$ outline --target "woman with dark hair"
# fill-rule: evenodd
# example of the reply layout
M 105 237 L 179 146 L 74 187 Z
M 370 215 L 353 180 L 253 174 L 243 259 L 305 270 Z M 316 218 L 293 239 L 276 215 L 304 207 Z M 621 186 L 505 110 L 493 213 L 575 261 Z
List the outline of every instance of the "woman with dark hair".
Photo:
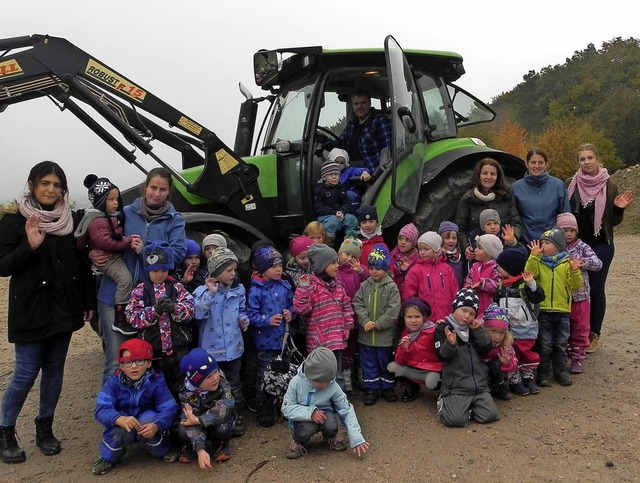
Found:
M 566 192 L 566 185 L 560 180 L 547 172 L 549 161 L 547 153 L 540 147 L 529 150 L 526 156 L 527 175 L 513 184 L 511 190 L 522 224 L 522 232 L 521 241 L 526 247 L 532 240 L 538 240 L 543 232 L 555 226 L 557 215 L 569 211 L 569 204 Z
M 519 237 L 521 228 L 520 219 L 501 165 L 494 158 L 482 158 L 475 166 L 472 174 L 470 186 L 467 192 L 463 195 L 458 204 L 454 220 L 460 229 L 459 234 L 460 245 L 469 261 L 475 259 L 475 254 L 469 239 L 470 234 L 475 233 L 482 234 L 480 223 L 480 213 L 487 209 L 496 210 L 500 217 L 500 224 L 503 229 L 508 225 L 512 228 L 516 239 Z
M 36 444 L 45 455 L 55 455 L 61 451 L 60 443 L 53 435 L 52 424 L 63 383 L 64 367 L 72 334 L 95 316 L 95 291 L 89 264 L 83 261 L 82 253 L 76 249 L 73 231 L 80 218 L 70 208 L 66 175 L 59 165 L 49 160 L 35 165 L 30 171 L 27 182 L 27 192 L 18 202 L 2 205 L 0 225 L 0 276 L 10 276 L 8 322 L 8 340 L 15 345 L 15 360 L 12 377 L 3 395 L 0 416 L 0 458 L 5 463 L 19 463 L 27 460 L 24 451 L 18 446 L 15 430 L 16 421 L 36 378 L 40 374 L 39 412 L 35 420 L 36 430 Z
M 144 183 L 142 195 L 131 204 L 124 207 L 124 236 L 138 235 L 132 242 L 131 249 L 125 252 L 125 261 L 132 276 L 133 286 L 143 281 L 145 276 L 143 256 L 143 248 L 148 241 L 164 241 L 169 243 L 173 250 L 174 260 L 179 261 L 184 259 L 186 251 L 185 219 L 178 213 L 168 199 L 173 184 L 170 171 L 164 168 L 155 168 L 150 170 Z M 103 382 L 118 368 L 117 350 L 119 346 L 137 332 L 121 317 L 116 317 L 115 308 L 116 283 L 108 277 L 103 277 L 98 294 L 98 311 L 103 334 L 105 354 L 105 365 L 103 375 Z M 93 263 L 99 267 L 105 263 L 110 255 L 92 249 L 89 255 Z
M 615 251 L 613 238 L 615 226 L 622 222 L 625 208 L 633 201 L 633 195 L 629 191 L 619 195 L 617 186 L 601 163 L 599 152 L 593 144 L 582 144 L 577 151 L 578 170 L 568 184 L 567 192 L 570 202 L 571 212 L 575 215 L 581 240 L 588 244 L 602 262 L 602 268 L 598 271 L 588 271 L 591 307 L 590 320 L 590 346 L 586 349 L 586 353 L 593 353 L 600 347 L 599 339 L 606 309 L 606 301 L 605 286 L 608 273 Z

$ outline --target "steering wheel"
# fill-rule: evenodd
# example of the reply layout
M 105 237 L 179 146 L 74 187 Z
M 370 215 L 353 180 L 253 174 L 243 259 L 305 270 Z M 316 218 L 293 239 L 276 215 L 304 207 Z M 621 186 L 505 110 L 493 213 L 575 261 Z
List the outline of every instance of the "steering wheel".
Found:
M 316 126 L 316 141 L 320 144 L 324 144 L 330 141 L 335 141 L 338 136 L 327 128 L 320 126 Z

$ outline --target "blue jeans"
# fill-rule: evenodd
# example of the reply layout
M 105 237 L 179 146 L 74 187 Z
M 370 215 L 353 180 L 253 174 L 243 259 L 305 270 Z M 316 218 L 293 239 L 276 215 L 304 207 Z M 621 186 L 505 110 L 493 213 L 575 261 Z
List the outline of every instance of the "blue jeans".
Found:
M 540 363 L 537 370 L 539 374 L 551 375 L 552 371 L 556 373 L 567 372 L 566 359 L 566 346 L 569 338 L 570 328 L 569 314 L 565 313 L 541 311 L 538 318 L 539 329 L 538 338 L 540 354 Z
M 605 287 L 609 269 L 615 252 L 614 244 L 602 244 L 591 247 L 595 253 L 602 262 L 602 268 L 598 271 L 588 271 L 590 290 L 591 311 L 590 316 L 590 331 L 595 333 L 600 334 L 606 310 L 606 298 Z
M 325 422 L 321 424 L 317 424 L 312 421 L 290 421 L 289 424 L 294 433 L 293 438 L 296 442 L 303 445 L 307 444 L 312 437 L 318 432 L 321 431 L 325 440 L 335 437 L 338 432 L 338 423 L 339 417 L 335 412 L 329 409 L 322 409 L 324 412 L 327 418 Z
M 113 330 L 112 326 L 115 319 L 115 310 L 113 306 L 98 302 L 98 312 L 99 320 L 102 330 L 104 346 L 104 353 L 105 359 L 102 380 L 102 385 L 118 368 L 118 349 L 122 343 L 132 337 Z
M 317 221 L 319 221 L 324 227 L 328 234 L 334 234 L 342 229 L 346 232 L 351 230 L 352 231 L 356 231 L 358 226 L 358 220 L 354 215 L 346 213 L 341 221 L 334 215 L 327 215 L 318 217 Z
M 53 417 L 59 398 L 63 384 L 64 368 L 72 333 L 67 332 L 58 334 L 37 342 L 23 342 L 15 343 L 15 362 L 13 375 L 4 393 L 2 401 L 1 426 L 14 426 L 26 399 L 39 373 L 41 372 L 39 418 Z

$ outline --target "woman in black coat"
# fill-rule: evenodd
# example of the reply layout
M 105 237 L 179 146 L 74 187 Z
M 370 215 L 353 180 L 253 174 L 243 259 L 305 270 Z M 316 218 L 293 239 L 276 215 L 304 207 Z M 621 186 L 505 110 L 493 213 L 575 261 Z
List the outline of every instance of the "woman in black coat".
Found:
M 3 205 L 0 223 L 0 276 L 10 276 L 8 319 L 8 340 L 15 345 L 15 362 L 12 377 L 3 395 L 0 416 L 0 459 L 6 463 L 18 463 L 26 460 L 25 452 L 18 446 L 15 433 L 16 420 L 37 377 L 41 372 L 39 413 L 36 419 L 36 444 L 46 456 L 60 453 L 60 445 L 52 431 L 53 418 L 62 387 L 65 362 L 72 334 L 94 316 L 95 294 L 89 263 L 83 262 L 82 254 L 75 249 L 74 228 L 78 221 L 69 204 L 67 182 L 64 171 L 55 162 L 43 161 L 32 168 L 27 181 L 28 193 L 15 203 Z

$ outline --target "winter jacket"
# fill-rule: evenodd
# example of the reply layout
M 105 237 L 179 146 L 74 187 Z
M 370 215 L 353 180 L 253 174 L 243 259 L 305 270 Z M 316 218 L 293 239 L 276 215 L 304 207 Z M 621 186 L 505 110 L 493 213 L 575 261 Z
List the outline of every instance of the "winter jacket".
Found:
M 181 405 L 188 404 L 192 407 L 193 413 L 200 421 L 200 425 L 188 426 L 183 426 L 195 452 L 205 448 L 207 434 L 206 430 L 211 427 L 230 422 L 235 420 L 236 414 L 234 407 L 235 402 L 231 390 L 231 386 L 221 371 L 218 388 L 214 391 L 191 390 L 182 385 L 179 392 L 179 396 Z M 184 413 L 180 413 L 180 420 L 185 422 L 186 418 Z
M 419 255 L 417 249 L 412 252 L 408 255 L 401 253 L 397 246 L 390 252 L 390 269 L 393 279 L 401 293 L 402 293 L 404 282 L 409 269 L 411 268 L 419 258 Z M 405 260 L 408 264 L 408 266 L 404 271 L 401 267 Z
M 500 283 L 494 296 L 494 301 L 501 307 L 507 309 L 511 333 L 514 339 L 525 339 L 536 340 L 538 333 L 538 322 L 534 307 L 545 299 L 545 293 L 538 282 L 532 281 L 529 285 L 522 281 L 522 275 L 519 275 L 517 281 L 507 287 Z M 535 285 L 535 290 L 530 287 Z
M 187 347 L 191 341 L 191 323 L 195 313 L 195 304 L 192 295 L 185 289 L 183 285 L 168 278 L 164 283 L 158 284 L 149 281 L 141 283 L 132 291 L 131 298 L 125 310 L 125 314 L 130 325 L 139 330 L 138 337 L 149 342 L 153 347 L 155 357 L 172 354 L 174 348 L 179 348 Z M 168 297 L 175 305 L 172 314 L 158 314 L 155 309 L 155 303 L 164 297 Z
M 211 293 L 206 285 L 199 286 L 194 293 L 195 305 L 195 317 L 198 321 L 199 337 L 199 346 L 207 351 L 218 362 L 232 361 L 241 357 L 244 351 L 244 346 L 242 332 L 239 322 L 240 319 L 247 319 L 245 289 L 243 285 L 235 281 L 229 288 L 219 284 L 216 294 Z
M 136 199 L 132 204 L 125 207 L 123 211 L 125 215 L 124 235 L 129 236 L 136 234 L 140 236 L 144 245 L 147 241 L 162 240 L 170 244 L 173 250 L 173 259 L 176 261 L 184 259 L 186 252 L 186 244 L 185 223 L 184 219 L 173 207 L 169 208 L 165 214 L 150 222 L 145 219 L 140 212 L 140 199 Z M 139 256 L 132 250 L 126 250 L 125 255 L 125 261 L 132 276 L 133 284 L 137 284 L 145 280 L 144 263 L 144 249 Z M 109 277 L 103 276 L 98 296 L 99 301 L 108 305 L 115 305 L 116 284 Z
M 285 272 L 293 281 L 294 286 L 292 287 L 295 288 L 301 285 L 308 285 L 309 283 L 312 271 L 310 266 L 307 270 L 302 268 L 296 264 L 295 260 L 291 259 L 284 267 Z
M 510 358 L 509 363 L 505 365 L 501 363 L 500 368 L 501 372 L 512 372 L 518 370 L 518 361 L 515 350 L 512 346 L 509 346 L 507 350 L 508 354 Z M 485 363 L 489 363 L 493 360 L 498 358 L 502 351 L 502 346 L 498 345 L 499 346 L 492 346 L 492 349 L 488 353 L 481 357 L 481 361 Z
M 538 240 L 543 232 L 555 226 L 557 214 L 570 211 L 566 187 L 562 181 L 546 172 L 538 176 L 527 174 L 521 179 L 516 181 L 511 188 L 511 193 L 515 201 L 522 225 L 522 241 L 526 246 L 533 240 Z
M 74 233 L 60 236 L 47 234 L 42 243 L 36 250 L 31 250 L 25 230 L 26 219 L 18 212 L 16 203 L 4 207 L 6 213 L 0 221 L 0 276 L 11 277 L 9 282 L 8 325 L 8 342 L 13 343 L 38 342 L 49 338 L 57 334 L 75 331 L 84 326 L 83 311 L 95 309 L 95 287 L 88 261 L 84 260 L 81 252 L 76 249 Z M 74 227 L 78 223 L 80 216 L 74 212 Z
M 482 315 L 484 311 L 492 301 L 492 298 L 496 291 L 500 278 L 497 269 L 497 263 L 494 259 L 485 263 L 477 261 L 473 264 L 464 282 L 465 287 L 470 287 L 476 283 L 480 283 L 479 287 L 474 289 L 479 298 L 479 306 L 476 314 Z
M 123 230 L 119 220 L 116 216 L 102 216 L 92 221 L 89 225 L 87 231 L 88 248 L 100 250 L 110 253 L 125 251 L 126 249 L 130 248 L 132 239 L 131 236 L 122 236 Z M 122 238 L 119 240 L 114 238 L 113 234 Z M 113 233 L 109 225 L 110 223 L 113 228 Z
M 366 172 L 372 174 L 368 168 L 352 167 L 347 167 L 341 171 L 339 180 L 341 185 L 342 184 L 346 191 L 351 191 L 355 193 L 360 197 L 360 189 L 354 185 L 350 178 L 360 177 Z
M 278 326 L 271 326 L 269 321 L 273 315 L 280 314 L 286 309 L 294 313 L 294 309 L 292 304 L 293 296 L 291 285 L 286 280 L 266 280 L 257 275 L 252 278 L 247 301 L 247 311 L 256 351 L 281 351 L 286 325 L 284 321 Z
M 362 248 L 361 252 L 360 261 L 361 265 L 368 266 L 368 257 L 373 248 L 377 244 L 381 244 L 388 248 L 381 234 L 374 234 L 372 237 L 368 238 L 360 233 L 356 237 L 362 241 Z
M 411 297 L 417 296 L 428 303 L 432 309 L 431 319 L 435 321 L 443 320 L 447 315 L 451 313 L 451 306 L 459 287 L 453 271 L 450 266 L 438 258 L 431 260 L 425 260 L 419 259 L 410 269 L 406 277 L 402 294 L 402 301 L 406 300 Z
M 581 239 L 591 247 L 604 243 L 609 244 L 613 244 L 614 228 L 623 221 L 624 209 L 615 206 L 614 201 L 618 194 L 618 186 L 610 177 L 606 183 L 606 201 L 600 233 L 597 237 L 594 234 L 594 204 L 591 203 L 585 207 L 580 201 L 578 189 L 576 188 L 569 202 L 571 211 L 575 216 L 578 224 L 578 229 Z M 571 180 L 567 180 L 568 185 Z
M 590 295 L 590 290 L 589 279 L 587 271 L 599 271 L 602 267 L 602 262 L 598 257 L 591 247 L 580 239 L 577 239 L 572 242 L 567 244 L 567 251 L 570 257 L 571 258 L 575 256 L 583 260 L 585 264 L 581 271 L 583 282 L 582 288 L 574 289 L 572 293 L 572 298 L 573 302 L 583 301 L 589 299 Z
M 354 327 L 354 315 L 351 302 L 343 285 L 337 280 L 326 282 L 318 278 L 317 274 L 312 274 L 310 286 L 302 286 L 297 288 L 294 296 L 293 303 L 297 313 L 306 317 L 307 323 L 306 343 L 308 353 L 317 347 L 322 346 L 332 350 L 345 349 L 350 330 Z
M 509 192 L 505 195 L 495 194 L 494 200 L 490 201 L 485 201 L 481 200 L 474 195 L 472 191 L 468 191 L 463 195 L 458 204 L 454 221 L 460 229 L 459 236 L 462 251 L 464 252 L 468 244 L 468 234 L 473 231 L 481 228 L 479 225 L 479 216 L 482 211 L 486 209 L 493 209 L 497 211 L 500 217 L 501 222 L 501 226 L 508 224 L 512 226 L 516 237 L 519 238 L 521 230 L 521 223 L 514 199 Z
M 572 290 L 582 287 L 582 275 L 580 270 L 570 270 L 569 261 L 567 257 L 553 268 L 543 263 L 540 256 L 531 254 L 525 266 L 525 272 L 532 272 L 535 279 L 541 286 L 545 294 L 545 298 L 540 304 L 540 310 L 567 313 L 571 313 Z
M 428 371 L 433 371 L 442 372 L 443 362 L 439 359 L 435 349 L 435 336 L 436 324 L 434 324 L 425 329 L 421 329 L 417 338 L 410 342 L 409 347 L 405 349 L 399 345 L 396 349 L 395 356 L 395 362 L 400 365 Z M 409 330 L 405 327 L 401 334 L 400 339 L 410 334 Z
M 339 281 L 343 284 L 348 296 L 351 301 L 354 298 L 363 281 L 367 280 L 369 276 L 368 268 L 361 265 L 363 269 L 362 273 L 357 273 L 353 270 L 352 270 L 350 265 L 340 265 L 338 268 L 338 272 L 336 278 Z
M 360 327 L 358 334 L 358 342 L 364 345 L 376 347 L 393 347 L 396 323 L 400 313 L 401 303 L 399 290 L 391 277 L 387 273 L 380 282 L 376 282 L 370 277 L 362 283 L 353 300 L 353 306 L 356 318 Z M 363 328 L 368 321 L 374 321 L 377 329 L 366 332 Z
M 314 210 L 317 217 L 333 215 L 340 211 L 346 214 L 353 214 L 352 207 L 348 200 L 345 188 L 339 183 L 333 186 L 329 186 L 322 181 L 313 187 L 314 201 Z
M 298 421 L 311 421 L 311 416 L 316 409 L 333 411 L 337 414 L 347 431 L 351 448 L 355 447 L 365 442 L 354 408 L 343 391 L 334 380 L 325 389 L 315 389 L 304 373 L 304 362 L 298 369 L 297 373 L 290 382 L 284 397 L 281 409 L 283 416 L 289 420 L 289 426 L 293 432 L 293 422 Z
M 458 337 L 455 345 L 451 345 L 447 340 L 444 327 L 448 327 L 451 331 L 455 330 L 446 319 L 445 322 L 437 325 L 435 332 L 435 347 L 439 358 L 443 361 L 442 380 L 440 395 L 444 396 L 453 394 L 458 395 L 476 395 L 489 391 L 485 370 L 481 363 L 480 357 L 488 353 L 492 348 L 492 344 L 486 329 L 482 326 L 469 330 L 469 342 L 464 342 Z
M 157 416 L 154 422 L 161 432 L 169 429 L 178 416 L 179 407 L 168 388 L 164 376 L 160 373 L 156 373 L 153 369 L 149 369 L 146 374 L 142 376 L 144 380 L 138 388 L 121 384 L 119 376 L 119 370 L 107 379 L 98 395 L 94 412 L 96 420 L 107 429 L 115 428 L 115 422 L 120 416 L 140 418 L 141 414 L 151 411 L 157 412 Z

